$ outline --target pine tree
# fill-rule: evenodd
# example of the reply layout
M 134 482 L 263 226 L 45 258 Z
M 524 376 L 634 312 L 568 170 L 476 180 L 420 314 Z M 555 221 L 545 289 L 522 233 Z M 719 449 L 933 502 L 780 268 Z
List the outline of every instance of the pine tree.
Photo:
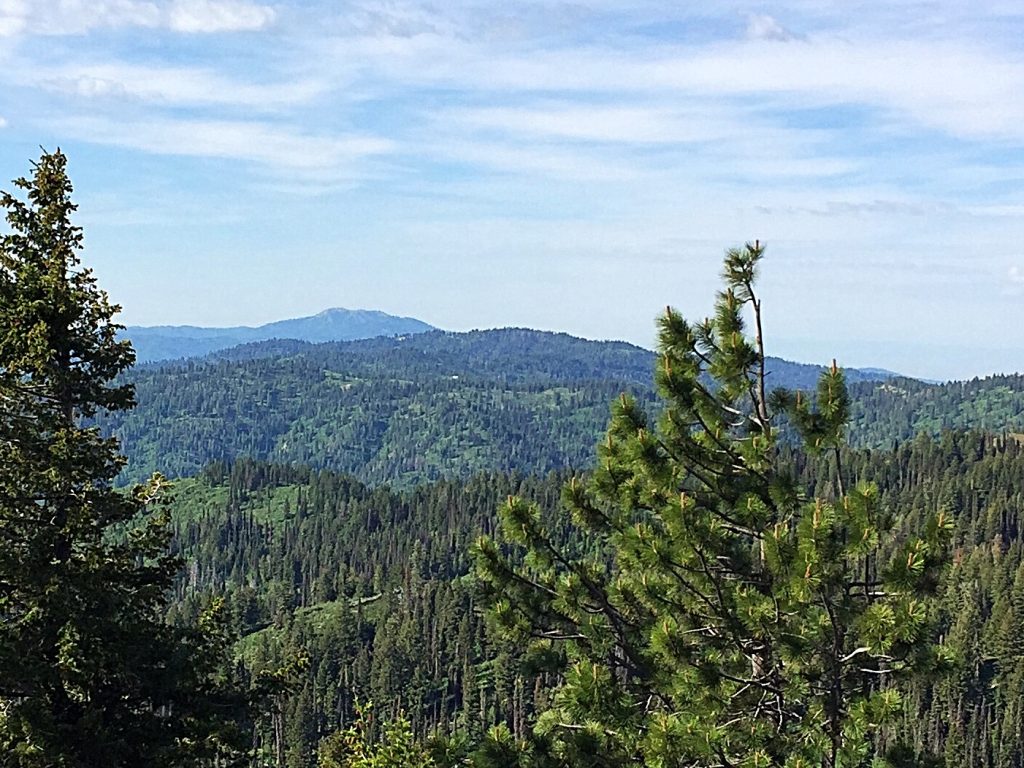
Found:
M 116 443 L 82 422 L 100 412 L 131 408 L 133 390 L 115 380 L 135 359 L 129 343 L 117 339 L 116 311 L 90 271 L 81 266 L 82 230 L 70 221 L 74 208 L 64 155 L 59 151 L 41 156 L 30 177 L 13 182 L 25 200 L 6 192 L 0 197 L 9 230 L 0 240 L 0 764 L 7 766 L 154 766 L 192 764 L 242 745 L 241 730 L 232 719 L 245 713 L 245 697 L 225 672 L 229 639 L 216 609 L 203 615 L 198 624 L 171 628 L 164 622 L 165 602 L 180 562 L 168 554 L 168 519 L 160 504 L 166 482 L 158 476 L 125 492 L 111 486 L 123 463 Z
M 763 248 L 758 244 L 728 251 L 713 317 L 693 326 L 671 307 L 660 320 L 656 385 L 663 403 L 656 423 L 626 394 L 617 403 L 592 476 L 569 481 L 562 498 L 573 525 L 566 538 L 563 521 L 545 518 L 536 506 L 511 497 L 501 512 L 502 543 L 482 537 L 476 547 L 477 577 L 498 628 L 532 643 L 532 664 L 562 676 L 549 708 L 536 720 L 535 737 L 561 766 L 811 766 L 852 768 L 889 757 L 894 764 L 913 764 L 916 756 L 886 741 L 886 726 L 901 709 L 896 681 L 934 667 L 941 653 L 931 641 L 928 592 L 935 584 L 950 521 L 939 513 L 921 534 L 898 539 L 873 485 L 850 485 L 838 460 L 849 409 L 843 374 L 835 365 L 822 374 L 816 397 L 767 390 L 760 301 L 754 290 Z M 795 482 L 796 471 L 783 462 L 778 437 L 783 416 L 826 476 L 815 485 L 833 490 L 812 498 Z M 744 333 L 748 316 L 753 322 L 753 339 Z
M 371 707 L 366 706 L 357 707 L 357 719 L 349 729 L 331 735 L 321 742 L 318 764 L 322 768 L 435 768 L 436 764 L 427 749 L 416 742 L 410 723 L 400 711 L 393 719 L 384 722 L 379 728 L 380 732 L 376 738 L 372 738 L 373 724 Z

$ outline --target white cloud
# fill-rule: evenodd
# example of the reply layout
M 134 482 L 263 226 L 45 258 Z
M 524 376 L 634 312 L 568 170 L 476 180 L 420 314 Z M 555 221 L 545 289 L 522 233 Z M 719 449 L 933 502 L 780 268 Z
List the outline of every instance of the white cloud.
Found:
M 476 131 L 543 141 L 564 140 L 585 143 L 614 143 L 624 145 L 721 145 L 727 143 L 736 150 L 749 150 L 751 154 L 768 150 L 775 156 L 797 149 L 818 149 L 830 136 L 823 129 L 778 127 L 757 110 L 733 104 L 717 103 L 711 100 L 667 98 L 656 104 L 641 96 L 624 95 L 611 104 L 589 104 L 579 100 L 538 100 L 525 106 L 457 108 L 439 112 L 435 117 L 435 124 L 469 132 Z
M 650 73 L 651 80 L 662 87 L 695 89 L 706 94 L 729 94 L 787 98 L 792 105 L 856 104 L 884 108 L 916 122 L 960 137 L 987 138 L 1000 137 L 1024 140 L 1024 103 L 1014 96 L 1024 88 L 1024 65 L 1019 57 L 956 43 L 927 43 L 895 41 L 849 42 L 823 39 L 809 44 L 783 47 L 755 42 L 734 50 L 707 51 L 693 57 L 662 61 Z
M 522 107 L 457 108 L 435 114 L 431 130 L 443 139 L 420 147 L 418 154 L 442 157 L 525 176 L 597 181 L 647 179 L 662 187 L 661 175 L 722 179 L 805 179 L 835 177 L 855 171 L 859 165 L 857 158 L 834 156 L 827 143 L 829 136 L 825 131 L 776 126 L 753 110 L 701 102 L 673 108 L 639 103 L 630 104 L 627 98 L 622 106 L 545 101 Z
M 259 5 L 241 0 L 175 0 L 167 11 L 167 20 L 170 28 L 176 31 L 188 33 L 206 33 L 228 31 L 252 31 L 261 29 L 269 25 L 275 19 L 275 11 L 269 6 Z
M 598 142 L 643 143 L 671 143 L 705 141 L 720 137 L 721 127 L 704 111 L 696 110 L 692 113 L 667 108 L 625 105 L 600 106 L 564 104 L 543 104 L 531 107 L 499 107 L 452 110 L 441 116 L 442 121 L 456 121 L 468 127 L 510 133 L 561 139 Z
M 650 45 L 638 50 L 580 45 L 566 47 L 550 46 L 523 51 L 494 49 L 483 43 L 425 33 L 414 37 L 372 36 L 336 39 L 322 57 L 323 66 L 348 71 L 358 68 L 389 87 L 439 87 L 477 96 L 492 94 L 505 100 L 526 93 L 616 98 L 645 97 L 711 103 L 740 98 L 779 108 L 855 105 L 884 111 L 915 128 L 925 126 L 962 138 L 1024 140 L 1024 55 L 1001 47 L 956 40 L 845 39 L 838 37 L 809 37 L 799 45 L 780 46 L 769 40 L 749 40 L 700 46 Z
M 795 39 L 794 34 L 784 27 L 772 16 L 759 14 L 749 14 L 746 33 L 748 38 L 758 40 L 788 41 Z
M 159 27 L 161 13 L 160 8 L 154 3 L 143 0 L 53 0 L 49 2 L 34 2 L 30 0 L 0 0 L 0 32 L 10 35 L 23 33 L 46 34 L 81 34 L 94 28 L 113 27 Z
M 77 63 L 69 66 L 49 69 L 32 68 L 22 71 L 21 78 L 31 80 L 48 90 L 85 98 L 121 97 L 162 105 L 180 106 L 227 105 L 272 109 L 307 103 L 326 89 L 326 83 L 309 79 L 269 84 L 239 81 L 201 68 L 168 66 L 162 67 L 113 63 L 93 65 Z
M 277 16 L 273 7 L 245 0 L 101 0 L 0 0 L 0 36 L 11 36 L 20 34 L 77 35 L 101 28 L 162 28 L 184 33 L 209 33 L 260 30 L 271 24 Z
M 758 206 L 758 210 L 768 215 L 782 215 L 795 216 L 804 215 L 836 218 L 894 216 L 911 216 L 915 217 L 934 216 L 950 216 L 971 211 L 945 203 L 880 199 L 864 199 L 860 200 L 827 201 L 812 205 Z
M 164 119 L 134 122 L 127 122 L 96 118 L 73 118 L 62 121 L 63 132 L 94 143 L 134 149 L 154 154 L 243 160 L 255 163 L 285 174 L 295 173 L 306 178 L 330 180 L 361 176 L 360 162 L 394 151 L 393 142 L 373 136 L 359 135 L 332 136 L 303 133 L 289 127 L 268 123 L 219 120 L 184 120 Z
M 0 129 L 6 128 L 8 126 L 8 122 L 6 118 L 0 116 Z
M 1017 265 L 1011 265 L 1007 270 L 1000 292 L 1000 295 L 1007 298 L 1018 298 L 1024 296 L 1024 268 Z
M 27 0 L 0 0 L 0 37 L 16 35 L 24 30 L 28 23 L 29 9 Z

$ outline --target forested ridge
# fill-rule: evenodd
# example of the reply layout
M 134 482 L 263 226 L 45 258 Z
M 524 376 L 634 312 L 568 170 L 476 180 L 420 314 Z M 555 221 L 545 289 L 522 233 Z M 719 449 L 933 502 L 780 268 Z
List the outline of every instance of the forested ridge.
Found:
M 172 477 L 194 475 L 207 461 L 246 456 L 283 463 L 293 462 L 348 472 L 367 482 L 409 486 L 419 482 L 489 470 L 541 473 L 570 467 L 587 468 L 607 423 L 609 402 L 626 390 L 654 409 L 656 404 L 652 387 L 653 353 L 623 342 L 589 342 L 562 334 L 508 329 L 460 334 L 433 332 L 398 339 L 386 338 L 319 345 L 282 341 L 245 345 L 201 361 L 141 366 L 129 375 L 139 404 L 133 411 L 101 417 L 100 426 L 118 438 L 129 461 L 123 479 L 140 479 L 157 470 Z M 944 428 L 1024 429 L 1024 378 L 1007 376 L 937 385 L 880 373 L 851 371 L 852 417 L 848 434 L 851 444 L 886 448 L 921 431 L 936 435 Z M 771 387 L 812 390 L 821 368 L 769 357 L 767 379 Z
M 1008 375 L 996 375 L 964 381 L 954 381 L 939 385 L 903 378 L 875 383 L 859 383 L 851 386 L 852 412 L 850 427 L 851 444 L 867 447 L 891 447 L 894 443 L 910 439 L 921 432 L 935 436 L 948 429 L 978 429 L 996 433 L 1024 431 L 1024 375 Z

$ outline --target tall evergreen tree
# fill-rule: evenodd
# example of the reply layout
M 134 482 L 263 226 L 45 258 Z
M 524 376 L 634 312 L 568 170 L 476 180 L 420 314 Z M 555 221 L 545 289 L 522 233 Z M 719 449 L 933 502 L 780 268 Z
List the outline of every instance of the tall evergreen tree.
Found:
M 713 318 L 692 326 L 670 307 L 661 319 L 656 384 L 663 403 L 656 425 L 628 395 L 617 403 L 591 479 L 570 481 L 563 496 L 574 529 L 566 538 L 563 521 L 545 519 L 537 507 L 512 497 L 502 511 L 503 544 L 482 537 L 477 546 L 478 576 L 498 626 L 533 643 L 534 663 L 562 675 L 549 709 L 540 716 L 534 732 L 558 766 L 756 766 L 850 768 L 885 759 L 908 765 L 917 758 L 887 743 L 885 726 L 902 707 L 895 680 L 934 666 L 939 649 L 930 641 L 928 603 L 922 599 L 935 582 L 950 521 L 939 514 L 921 534 L 897 539 L 872 485 L 851 486 L 837 462 L 849 411 L 843 372 L 834 366 L 821 377 L 816 399 L 782 392 L 767 396 L 760 305 L 754 286 L 763 248 L 756 244 L 728 251 Z M 782 414 L 803 439 L 807 452 L 832 455 L 830 490 L 812 499 L 797 486 L 795 470 L 782 465 L 776 437 Z M 753 322 L 753 339 L 744 334 L 749 317 Z
M 131 345 L 116 338 L 115 307 L 79 259 L 83 232 L 70 221 L 74 210 L 64 154 L 43 154 L 30 177 L 13 182 L 24 199 L 5 192 L 1 198 L 9 230 L 0 240 L 0 764 L 7 766 L 174 766 L 219 754 L 241 743 L 232 718 L 244 713 L 245 698 L 223 672 L 228 640 L 214 614 L 206 614 L 198 625 L 173 628 L 164 623 L 165 601 L 180 563 L 168 554 L 168 520 L 159 505 L 164 482 L 159 476 L 124 493 L 111 485 L 123 464 L 116 441 L 81 423 L 101 410 L 122 410 L 132 406 L 132 389 L 113 380 L 134 362 Z

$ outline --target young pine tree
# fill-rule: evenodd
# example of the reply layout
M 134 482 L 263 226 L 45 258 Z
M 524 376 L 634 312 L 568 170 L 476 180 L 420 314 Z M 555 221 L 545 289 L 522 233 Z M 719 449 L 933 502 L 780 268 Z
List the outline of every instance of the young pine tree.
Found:
M 692 326 L 670 307 L 660 320 L 656 382 L 663 403 L 656 424 L 625 394 L 617 403 L 591 477 L 570 481 L 562 496 L 575 533 L 558 541 L 536 507 L 512 497 L 501 512 L 502 544 L 482 537 L 476 548 L 478 578 L 498 627 L 532 643 L 532 663 L 561 675 L 549 709 L 537 717 L 533 750 L 557 766 L 589 766 L 850 768 L 890 763 L 915 764 L 916 757 L 900 749 L 882 749 L 885 725 L 902 707 L 896 682 L 933 666 L 939 653 L 930 639 L 927 593 L 935 581 L 949 521 L 940 515 L 917 539 L 895 542 L 873 486 L 849 486 L 837 461 L 849 408 L 842 372 L 834 366 L 822 374 L 816 399 L 779 391 L 769 398 L 756 276 L 764 248 L 756 244 L 728 251 L 713 318 Z M 783 412 L 810 454 L 825 454 L 818 465 L 831 468 L 834 495 L 808 499 L 779 459 L 776 428 Z M 747 318 L 753 320 L 753 339 L 745 334 Z
M 376 738 L 372 737 L 373 726 L 371 707 L 358 706 L 356 721 L 348 729 L 334 733 L 321 742 L 318 754 L 318 767 L 323 768 L 438 768 L 426 747 L 416 741 L 409 721 L 399 711 L 393 719 L 384 722 L 379 728 L 380 732 Z
M 111 488 L 122 463 L 116 442 L 82 423 L 100 409 L 115 410 L 132 407 L 132 388 L 112 381 L 134 362 L 130 343 L 116 339 L 115 307 L 78 259 L 83 232 L 70 221 L 74 209 L 63 153 L 43 154 L 29 178 L 14 181 L 24 199 L 5 193 L 0 197 L 9 229 L 0 239 L 0 766 L 146 766 L 197 765 L 242 743 L 233 718 L 245 712 L 245 698 L 224 673 L 228 641 L 215 614 L 206 614 L 197 626 L 175 628 L 164 624 L 165 599 L 180 563 L 168 554 L 168 521 L 158 505 L 165 481 L 158 477 L 125 493 Z

